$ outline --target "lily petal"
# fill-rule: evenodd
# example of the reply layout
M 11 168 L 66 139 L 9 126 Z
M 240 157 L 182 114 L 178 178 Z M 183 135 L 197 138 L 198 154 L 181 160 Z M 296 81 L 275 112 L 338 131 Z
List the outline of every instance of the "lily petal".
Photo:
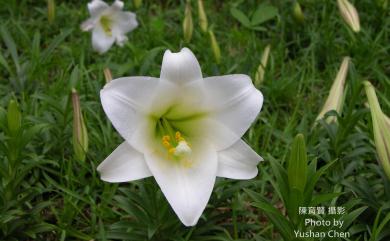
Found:
M 99 14 L 103 11 L 109 7 L 108 4 L 103 1 L 99 0 L 93 0 L 92 2 L 88 3 L 88 9 L 91 15 L 94 16 Z
M 230 147 L 225 150 L 218 152 L 218 167 L 217 176 L 222 177 L 234 179 L 250 179 L 256 176 L 258 172 L 257 165 L 260 161 L 263 161 L 263 158 L 253 151 L 244 141 L 240 140 Z
M 136 19 L 136 15 L 134 13 L 128 12 L 124 12 L 120 11 L 112 15 L 112 21 L 113 19 L 114 23 L 112 26 L 113 35 L 118 36 L 122 36 L 126 33 L 133 30 L 134 29 L 138 26 L 138 23 Z
M 97 52 L 102 53 L 106 52 L 113 44 L 115 41 L 115 37 L 107 35 L 105 31 L 103 29 L 98 23 L 93 30 L 92 33 L 92 43 L 93 47 Z
M 95 27 L 95 22 L 97 21 L 93 18 L 90 18 L 88 19 L 81 24 L 81 30 L 84 31 L 89 31 Z
M 119 0 L 115 0 L 115 1 L 111 6 L 114 10 L 118 10 L 119 11 L 123 9 L 124 5 L 124 4 L 123 2 Z
M 157 182 L 168 201 L 175 212 L 184 225 L 188 226 L 192 226 L 196 224 L 206 206 L 211 194 L 215 180 L 217 168 L 217 153 L 211 148 L 213 147 L 204 144 L 202 147 L 198 146 L 193 149 L 194 156 L 190 167 L 186 167 L 182 165 L 175 160 L 169 160 L 164 158 L 164 155 L 156 152 L 145 155 L 146 162 L 150 170 L 153 174 Z
M 194 136 L 198 138 L 205 138 L 219 151 L 226 149 L 238 141 L 251 125 L 260 111 L 263 101 L 263 96 L 254 86 L 250 78 L 245 75 L 226 75 L 206 78 L 202 81 L 194 81 L 184 85 L 180 85 L 180 89 L 177 94 L 172 94 L 179 97 L 180 101 L 176 101 L 174 108 L 171 108 L 172 112 L 167 116 L 172 119 L 171 123 L 176 126 L 178 130 L 186 130 L 188 136 Z M 182 118 L 178 118 L 180 114 Z
M 105 181 L 114 183 L 117 182 L 124 182 L 136 180 L 152 176 L 152 174 L 147 166 L 143 155 L 130 146 L 127 142 L 124 142 L 100 164 L 97 169 L 101 175 L 101 179 Z
M 125 139 L 136 149 L 141 152 L 148 151 L 149 140 L 145 140 L 150 136 L 146 132 L 155 129 L 150 126 L 150 112 L 157 116 L 166 111 L 174 97 L 171 89 L 176 86 L 166 81 L 161 81 L 157 78 L 140 76 L 142 77 L 127 77 L 115 79 L 110 82 L 101 90 L 100 95 L 102 105 L 105 112 L 120 135 Z
M 210 131 L 216 130 L 215 136 L 218 136 L 218 133 L 222 134 L 230 132 L 231 139 L 221 138 L 214 138 L 219 141 L 215 143 L 217 150 L 222 150 L 234 144 L 246 132 L 261 110 L 263 102 L 263 97 L 260 91 L 257 90 L 252 83 L 251 79 L 246 75 L 237 74 L 235 75 L 229 75 L 204 78 L 205 103 L 207 103 L 210 114 L 210 118 L 224 126 L 224 128 L 211 128 Z
M 202 79 L 202 75 L 201 70 L 199 63 L 193 53 L 187 48 L 183 48 L 179 53 L 173 53 L 169 50 L 165 51 L 162 64 L 161 70 L 160 79 L 165 79 L 177 84 L 184 84 L 196 80 Z
M 127 36 L 125 35 L 117 35 L 116 37 L 116 41 L 115 41 L 117 44 L 118 45 L 121 47 L 125 46 L 124 45 L 128 40 Z

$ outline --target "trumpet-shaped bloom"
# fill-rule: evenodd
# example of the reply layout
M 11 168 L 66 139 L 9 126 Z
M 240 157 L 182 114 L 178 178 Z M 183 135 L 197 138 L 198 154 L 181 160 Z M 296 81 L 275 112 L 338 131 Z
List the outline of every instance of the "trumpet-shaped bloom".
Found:
M 101 100 L 103 108 L 113 125 L 125 140 L 121 145 L 97 167 L 102 179 L 109 182 L 125 182 L 153 176 L 178 217 L 187 226 L 195 225 L 206 206 L 212 192 L 216 176 L 237 179 L 250 179 L 257 175 L 257 165 L 262 159 L 241 138 L 259 113 L 263 102 L 263 96 L 253 85 L 251 79 L 245 75 L 231 75 L 203 78 L 199 64 L 193 53 L 185 47 L 179 53 L 165 52 L 163 59 L 160 78 L 146 77 L 125 77 L 113 80 L 101 90 Z
M 128 11 L 122 11 L 124 5 L 122 1 L 117 0 L 110 6 L 103 1 L 99 0 L 92 0 L 88 5 L 88 9 L 90 13 L 91 17 L 81 24 L 81 29 L 84 31 L 92 31 L 92 43 L 93 47 L 97 52 L 102 53 L 106 52 L 112 46 L 115 41 L 121 47 L 128 39 L 125 34 L 136 28 L 138 25 L 135 14 Z

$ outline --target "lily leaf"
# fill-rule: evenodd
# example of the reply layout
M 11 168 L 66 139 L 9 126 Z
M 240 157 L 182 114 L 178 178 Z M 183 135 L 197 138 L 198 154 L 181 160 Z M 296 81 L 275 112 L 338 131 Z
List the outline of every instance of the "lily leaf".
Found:
M 257 9 L 253 15 L 251 21 L 251 25 L 254 26 L 259 25 L 267 21 L 272 19 L 277 16 L 278 12 L 278 9 L 268 4 L 261 4 Z
M 234 18 L 238 20 L 240 23 L 246 27 L 250 28 L 251 26 L 251 22 L 247 16 L 241 11 L 236 8 L 232 8 L 231 7 L 230 12 Z

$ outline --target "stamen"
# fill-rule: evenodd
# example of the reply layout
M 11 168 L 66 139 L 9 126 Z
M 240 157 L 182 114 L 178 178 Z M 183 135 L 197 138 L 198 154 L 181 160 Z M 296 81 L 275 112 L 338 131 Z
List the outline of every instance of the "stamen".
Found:
M 175 138 L 177 142 L 184 141 L 184 138 L 182 137 L 180 132 L 178 130 L 175 134 Z
M 187 159 L 191 155 L 192 151 L 190 145 L 185 139 L 179 131 L 176 131 L 174 136 L 171 135 L 173 132 L 171 128 L 168 135 L 164 135 L 161 140 L 162 140 L 162 144 L 164 147 L 168 152 L 168 157 L 170 157 L 179 160 L 183 160 L 182 164 L 186 166 L 189 162 L 190 163 Z

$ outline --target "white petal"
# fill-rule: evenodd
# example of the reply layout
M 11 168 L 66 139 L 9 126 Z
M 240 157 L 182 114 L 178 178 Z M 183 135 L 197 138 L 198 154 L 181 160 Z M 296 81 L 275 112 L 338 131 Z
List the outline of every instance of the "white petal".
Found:
M 150 126 L 152 123 L 152 114 L 158 117 L 169 107 L 173 97 L 171 87 L 176 87 L 168 82 L 163 82 L 156 78 L 148 77 L 125 77 L 113 80 L 104 87 L 100 92 L 101 102 L 104 110 L 113 125 L 122 137 L 128 141 L 136 149 L 141 152 L 147 151 L 148 140 L 144 140 L 148 137 L 152 138 L 150 131 L 155 129 Z
M 115 0 L 115 1 L 111 6 L 113 9 L 118 10 L 118 11 L 123 9 L 124 5 L 124 4 L 123 2 L 119 0 Z
M 177 84 L 183 84 L 187 83 L 191 81 L 198 80 L 202 79 L 202 75 L 200 66 L 196 58 L 192 52 L 187 48 L 183 48 L 179 53 L 173 53 L 169 50 L 166 51 L 164 55 L 161 70 L 160 78 L 163 79 L 168 80 Z
M 98 23 L 93 30 L 92 33 L 92 43 L 93 47 L 97 52 L 102 53 L 103 53 L 109 50 L 109 49 L 113 44 L 115 40 L 115 37 L 106 34 L 106 33 L 103 29 Z
M 131 31 L 137 27 L 138 25 L 135 14 L 131 12 L 125 12 L 119 11 L 121 12 L 115 12 L 112 16 L 113 25 L 112 26 L 112 30 L 114 35 L 123 35 Z
M 181 165 L 176 161 L 163 158 L 165 154 L 152 153 L 145 155 L 146 162 L 150 170 L 153 174 L 157 182 L 168 201 L 177 215 L 184 225 L 188 226 L 192 226 L 196 224 L 206 206 L 211 194 L 215 182 L 217 167 L 217 154 L 210 146 L 204 145 L 193 149 L 193 163 L 191 167 L 185 167 Z
M 88 9 L 91 15 L 94 16 L 99 14 L 103 11 L 109 7 L 104 1 L 98 0 L 93 0 L 92 2 L 88 3 Z
M 127 36 L 123 35 L 117 35 L 116 38 L 116 42 L 118 46 L 123 47 L 124 45 L 128 40 Z
M 244 141 L 240 140 L 232 146 L 222 151 L 218 152 L 218 167 L 217 176 L 235 179 L 250 179 L 256 176 L 258 172 L 257 165 L 260 161 L 263 161 L 262 157 L 261 157 L 254 151 L 244 142 Z
M 152 175 L 145 161 L 143 154 L 139 153 L 126 142 L 124 142 L 100 164 L 97 169 L 101 175 L 101 179 L 108 182 L 124 182 L 131 181 L 148 177 Z
M 205 78 L 204 80 L 205 102 L 209 111 L 211 118 L 222 125 L 219 129 L 227 131 L 219 131 L 218 133 L 222 134 L 225 132 L 233 138 L 228 139 L 224 138 L 215 138 L 216 142 L 214 143 L 218 151 L 219 150 L 223 150 L 230 146 L 242 136 L 248 129 L 259 113 L 263 103 L 263 95 L 253 85 L 251 79 L 245 75 L 228 75 Z
M 96 19 L 90 18 L 88 19 L 81 24 L 81 26 L 80 26 L 83 31 L 89 31 L 94 28 L 95 24 L 95 20 Z

